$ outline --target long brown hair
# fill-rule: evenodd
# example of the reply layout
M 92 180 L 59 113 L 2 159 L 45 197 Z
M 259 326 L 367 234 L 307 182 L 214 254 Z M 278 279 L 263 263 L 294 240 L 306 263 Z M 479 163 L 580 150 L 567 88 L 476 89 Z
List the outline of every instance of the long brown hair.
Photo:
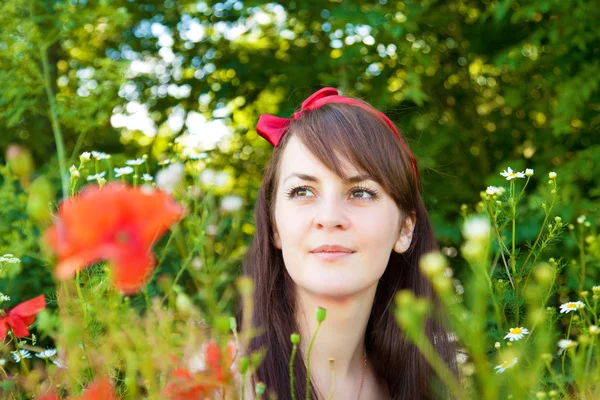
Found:
M 431 285 L 419 271 L 418 260 L 424 254 L 438 249 L 429 218 L 418 189 L 418 178 L 412 168 L 410 156 L 390 129 L 377 114 L 353 105 L 329 103 L 317 109 L 302 113 L 299 119 L 292 121 L 287 132 L 279 146 L 275 147 L 266 167 L 255 210 L 256 233 L 246 257 L 243 272 L 255 281 L 253 324 L 264 332 L 252 340 L 249 350 L 267 349 L 267 353 L 254 378 L 254 383 L 260 381 L 265 383 L 269 392 L 276 394 L 279 399 L 290 399 L 289 362 L 292 349 L 290 334 L 298 330 L 295 318 L 295 285 L 285 268 L 282 252 L 275 246 L 273 238 L 274 204 L 279 177 L 278 172 L 282 155 L 290 138 L 294 136 L 322 162 L 342 179 L 346 178 L 340 160 L 345 159 L 372 176 L 394 200 L 404 215 L 411 211 L 417 214 L 411 246 L 403 255 L 392 251 L 385 271 L 379 282 L 366 332 L 365 347 L 378 376 L 385 383 L 393 399 L 427 399 L 441 396 L 432 390 L 434 373 L 417 348 L 406 340 L 394 317 L 394 296 L 400 289 L 411 289 L 417 296 L 430 298 L 437 304 Z M 427 320 L 426 334 L 452 370 L 456 371 L 454 345 L 437 317 Z M 294 367 L 296 399 L 305 398 L 306 369 L 302 356 L 297 354 Z M 311 398 L 317 398 L 314 386 L 310 385 Z

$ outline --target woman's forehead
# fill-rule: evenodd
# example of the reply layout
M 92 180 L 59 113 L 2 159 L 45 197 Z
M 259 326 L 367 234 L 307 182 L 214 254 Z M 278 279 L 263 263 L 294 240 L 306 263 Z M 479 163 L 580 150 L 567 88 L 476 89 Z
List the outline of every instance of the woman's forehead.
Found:
M 338 176 L 332 171 L 295 137 L 292 137 L 284 150 L 279 170 L 280 176 L 284 181 L 291 175 L 300 175 L 321 176 L 331 174 Z M 347 158 L 337 153 L 336 157 L 342 170 L 346 177 L 367 176 L 366 172 L 356 166 Z

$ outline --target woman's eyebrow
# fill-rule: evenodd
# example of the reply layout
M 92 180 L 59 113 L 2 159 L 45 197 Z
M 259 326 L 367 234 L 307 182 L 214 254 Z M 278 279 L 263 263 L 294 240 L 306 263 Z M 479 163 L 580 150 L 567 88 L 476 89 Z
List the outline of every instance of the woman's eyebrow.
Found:
M 361 175 L 356 175 L 344 180 L 345 183 L 350 184 L 360 182 L 367 180 L 374 180 L 372 176 L 368 174 L 359 174 Z M 319 179 L 314 176 L 306 174 L 300 173 L 291 173 L 284 181 L 284 182 L 291 178 L 296 177 L 300 179 L 312 182 L 318 183 Z

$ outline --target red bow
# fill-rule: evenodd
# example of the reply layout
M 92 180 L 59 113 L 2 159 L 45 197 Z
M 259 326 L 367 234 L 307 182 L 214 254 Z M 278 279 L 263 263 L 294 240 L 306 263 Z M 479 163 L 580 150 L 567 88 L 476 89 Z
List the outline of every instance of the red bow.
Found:
M 293 114 L 292 118 L 288 119 L 266 114 L 261 115 L 257 124 L 257 132 L 274 146 L 278 146 L 288 129 L 290 122 L 299 118 L 303 111 L 317 109 L 327 103 L 341 103 L 355 105 L 360 107 L 370 112 L 376 112 L 397 136 L 401 144 L 411 158 L 411 162 L 417 181 L 417 186 L 419 181 L 416 160 L 402 139 L 398 131 L 392 122 L 381 112 L 375 109 L 367 104 L 357 100 L 339 95 L 337 89 L 330 87 L 326 87 L 319 90 L 309 97 L 302 103 L 301 110 Z

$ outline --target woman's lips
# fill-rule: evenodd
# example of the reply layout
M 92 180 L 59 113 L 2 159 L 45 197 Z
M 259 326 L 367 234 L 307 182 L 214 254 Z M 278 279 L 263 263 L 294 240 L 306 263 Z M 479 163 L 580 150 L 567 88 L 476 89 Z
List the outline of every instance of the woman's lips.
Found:
M 345 252 L 337 251 L 333 252 L 326 251 L 322 252 L 312 252 L 311 254 L 324 261 L 335 261 L 352 255 L 355 252 Z

